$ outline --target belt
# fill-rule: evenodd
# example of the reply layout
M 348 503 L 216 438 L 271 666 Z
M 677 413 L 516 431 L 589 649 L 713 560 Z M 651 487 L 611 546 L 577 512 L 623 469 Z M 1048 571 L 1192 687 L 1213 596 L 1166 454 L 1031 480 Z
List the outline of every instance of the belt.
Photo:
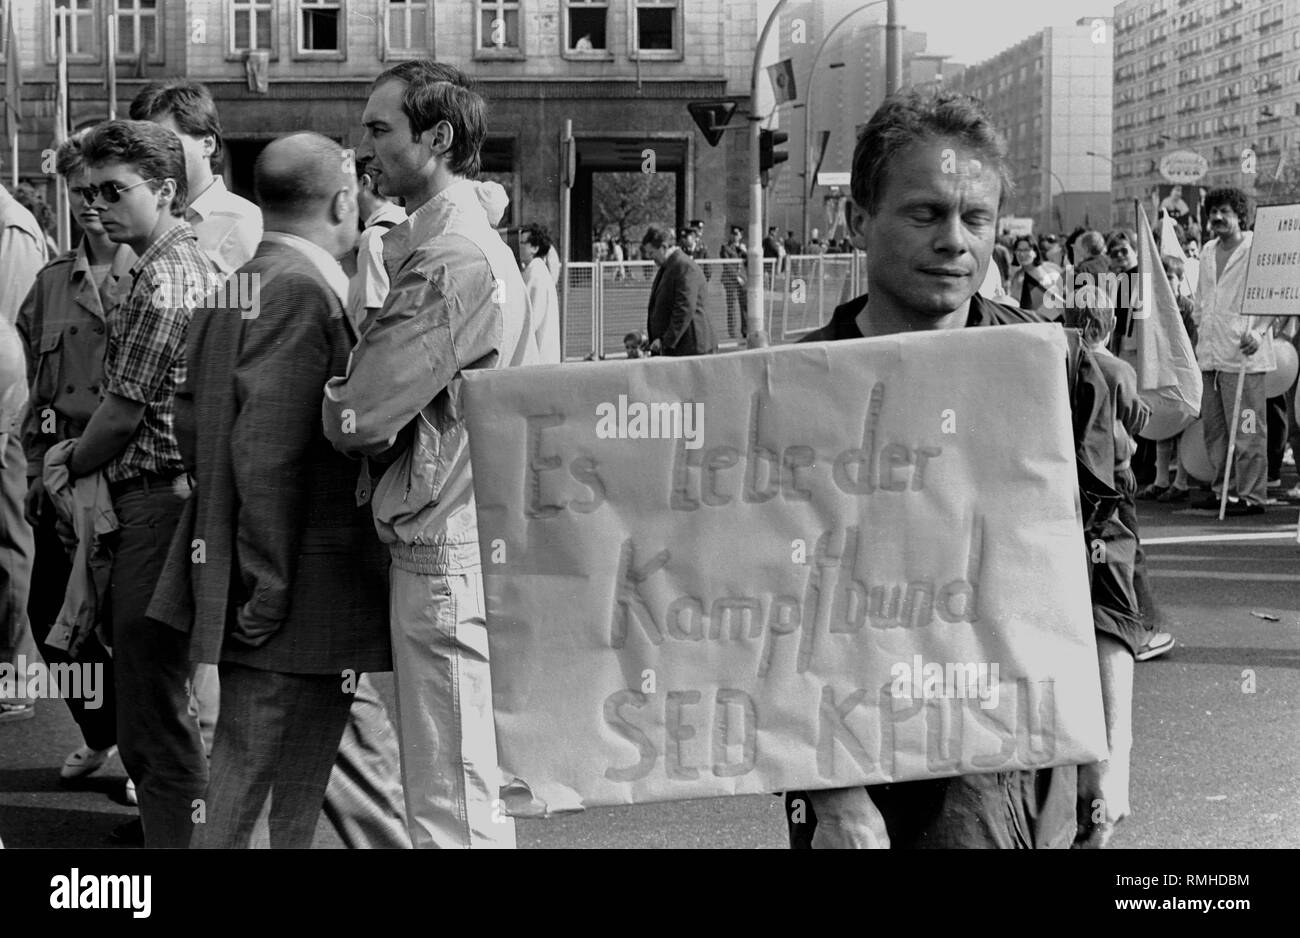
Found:
M 179 492 L 182 488 L 187 492 L 193 487 L 187 472 L 183 471 L 171 474 L 144 472 L 127 479 L 108 483 L 109 493 L 114 500 L 135 492 L 150 493 L 168 491 Z

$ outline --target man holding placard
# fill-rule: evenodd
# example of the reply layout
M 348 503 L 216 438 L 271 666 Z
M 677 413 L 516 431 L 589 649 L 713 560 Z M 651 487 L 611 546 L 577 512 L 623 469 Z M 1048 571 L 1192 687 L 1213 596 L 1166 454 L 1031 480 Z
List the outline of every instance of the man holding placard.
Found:
M 1270 320 L 1248 317 L 1242 313 L 1253 232 L 1244 230 L 1248 216 L 1248 202 L 1244 191 L 1229 187 L 1212 190 L 1205 201 L 1214 238 L 1202 248 L 1195 312 L 1199 333 L 1197 356 L 1203 375 L 1202 415 L 1206 444 L 1216 476 L 1215 497 L 1193 505 L 1218 511 L 1231 435 L 1233 439 L 1236 497 L 1229 499 L 1227 510 L 1229 514 L 1263 515 L 1267 498 L 1266 408 L 1265 375 L 1277 367 L 1268 327 Z
M 871 293 L 838 307 L 828 325 L 805 338 L 813 342 L 1033 321 L 1033 314 L 998 306 L 976 294 L 991 259 L 998 216 L 1011 191 L 1006 144 L 976 100 L 960 95 L 905 92 L 886 100 L 864 129 L 854 155 L 849 224 L 856 247 L 867 251 Z M 1094 598 L 1094 620 L 1110 759 L 1094 765 L 994 772 L 858 788 L 792 793 L 787 800 L 793 845 L 819 847 L 1034 847 L 1103 846 L 1128 812 L 1133 656 L 1145 639 L 1139 618 L 1107 615 Z M 1086 395 L 1106 394 L 1104 382 L 1086 350 L 1073 349 L 1076 365 L 1071 404 L 1087 438 L 1111 418 L 1080 420 Z M 1089 492 L 1084 491 L 1085 527 L 1110 513 L 1089 511 Z M 1105 480 L 1113 467 L 1092 463 Z M 800 811 L 802 797 L 811 803 L 812 811 Z

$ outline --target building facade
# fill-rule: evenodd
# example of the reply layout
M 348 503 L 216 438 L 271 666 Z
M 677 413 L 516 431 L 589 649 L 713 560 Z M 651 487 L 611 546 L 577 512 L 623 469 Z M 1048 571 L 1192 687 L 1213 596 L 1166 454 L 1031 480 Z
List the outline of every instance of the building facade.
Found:
M 1263 203 L 1300 200 L 1300 2 L 1295 0 L 1124 0 L 1115 9 L 1114 146 L 1115 216 L 1127 224 L 1133 219 L 1133 200 L 1157 203 L 1172 185 L 1160 172 L 1161 160 L 1172 152 L 1191 151 L 1206 160 L 1205 176 L 1184 188 L 1186 196 L 1224 185 L 1239 187 Z
M 834 230 L 837 208 L 848 187 L 818 186 L 810 170 L 842 175 L 849 173 L 858 133 L 886 96 L 886 49 L 883 5 L 863 12 L 861 0 L 806 0 L 789 4 L 781 13 L 779 57 L 792 59 L 799 99 L 779 109 L 780 128 L 789 134 L 789 158 L 772 180 L 767 215 L 782 233 L 792 229 L 806 243 L 815 228 L 819 237 L 844 236 L 844 229 Z M 899 31 L 904 84 L 933 80 L 936 73 L 953 74 L 953 66 L 936 69 L 931 55 L 924 65 L 916 61 L 926 55 L 926 34 L 904 28 Z M 829 133 L 819 168 L 818 163 L 821 133 Z M 805 204 L 808 211 L 807 233 L 803 231 Z
M 42 179 L 42 154 L 54 143 L 55 6 L 69 8 L 69 123 L 75 130 L 107 116 L 106 53 L 107 17 L 117 18 L 117 115 L 124 116 L 135 93 L 150 79 L 181 75 L 206 83 L 217 100 L 227 144 L 225 176 L 234 190 L 249 194 L 253 161 L 265 144 L 281 134 L 312 129 L 352 146 L 360 142 L 360 116 L 373 78 L 400 60 L 428 56 L 459 67 L 474 78 L 489 104 L 489 138 L 484 154 L 484 174 L 503 183 L 511 195 L 510 226 L 537 221 L 558 232 L 563 174 L 560 143 L 565 121 L 571 119 L 576 146 L 571 249 L 574 259 L 590 259 L 596 230 L 593 191 L 600 173 L 654 172 L 670 178 L 673 224 L 703 218 L 707 240 L 721 242 L 726 224 L 746 222 L 748 153 L 743 133 L 727 133 L 717 148 L 709 147 L 686 111 L 689 101 L 732 100 L 747 108 L 752 54 L 768 0 L 258 0 L 0 0 L 14 5 L 24 77 L 24 124 L 19 168 L 25 177 Z
M 1111 214 L 1110 175 L 1112 52 L 1114 48 L 1111 17 L 1085 17 L 1068 27 L 1050 27 L 1022 41 L 989 60 L 969 68 L 949 85 L 982 100 L 1008 142 L 1016 191 L 1003 215 L 1033 218 L 1036 231 L 1068 232 L 1079 226 L 1097 228 L 1108 226 Z

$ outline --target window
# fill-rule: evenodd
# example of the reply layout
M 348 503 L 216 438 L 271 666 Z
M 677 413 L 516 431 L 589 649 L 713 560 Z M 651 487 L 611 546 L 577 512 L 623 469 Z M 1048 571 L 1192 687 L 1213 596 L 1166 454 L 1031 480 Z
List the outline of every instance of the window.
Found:
M 134 57 L 142 54 L 155 61 L 162 59 L 159 40 L 157 0 L 116 0 L 118 54 L 124 57 Z
M 608 18 L 608 0 L 565 0 L 564 11 L 566 18 L 564 29 L 566 52 L 582 54 L 597 53 L 607 55 L 609 50 L 607 34 Z
M 427 53 L 431 48 L 428 32 L 429 22 L 429 3 L 425 0 L 389 0 L 384 4 L 385 18 L 384 34 L 385 40 L 385 55 L 400 57 Z
M 522 54 L 520 0 L 478 0 L 479 12 L 477 23 L 476 57 L 523 58 Z
M 58 44 L 55 9 L 66 9 L 70 11 L 65 19 L 67 34 L 66 50 L 69 62 L 88 62 L 97 63 L 99 59 L 99 43 L 94 4 L 94 0 L 56 0 L 50 5 L 49 28 L 49 55 L 51 63 L 57 60 Z
M 295 57 L 340 60 L 346 58 L 345 19 L 342 0 L 299 0 L 296 21 L 297 33 Z
M 242 57 L 242 53 L 251 50 L 269 50 L 272 58 L 276 57 L 276 45 L 273 37 L 274 13 L 272 0 L 232 0 L 230 8 L 228 57 Z
M 632 38 L 630 45 L 631 57 L 670 58 L 682 58 L 680 0 L 631 0 L 634 14 L 631 18 Z

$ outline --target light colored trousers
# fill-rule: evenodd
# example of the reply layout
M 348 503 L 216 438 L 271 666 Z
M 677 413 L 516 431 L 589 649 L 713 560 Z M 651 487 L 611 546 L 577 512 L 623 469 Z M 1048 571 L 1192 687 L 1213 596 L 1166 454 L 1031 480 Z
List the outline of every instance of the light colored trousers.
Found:
M 514 848 L 515 825 L 499 806 L 500 775 L 496 747 L 482 573 L 434 574 L 403 569 L 396 561 L 392 567 L 390 603 L 396 698 L 396 717 L 408 828 L 415 848 Z
M 1245 374 L 1234 453 L 1234 476 L 1228 493 L 1238 495 L 1246 502 L 1263 505 L 1267 500 L 1267 423 L 1263 373 Z M 1204 371 L 1203 376 L 1203 393 L 1201 415 L 1204 422 L 1205 443 L 1215 475 L 1214 488 L 1217 495 L 1221 493 L 1234 403 L 1238 380 L 1238 374 L 1222 371 Z M 1247 412 L 1253 412 L 1253 419 L 1246 420 Z

